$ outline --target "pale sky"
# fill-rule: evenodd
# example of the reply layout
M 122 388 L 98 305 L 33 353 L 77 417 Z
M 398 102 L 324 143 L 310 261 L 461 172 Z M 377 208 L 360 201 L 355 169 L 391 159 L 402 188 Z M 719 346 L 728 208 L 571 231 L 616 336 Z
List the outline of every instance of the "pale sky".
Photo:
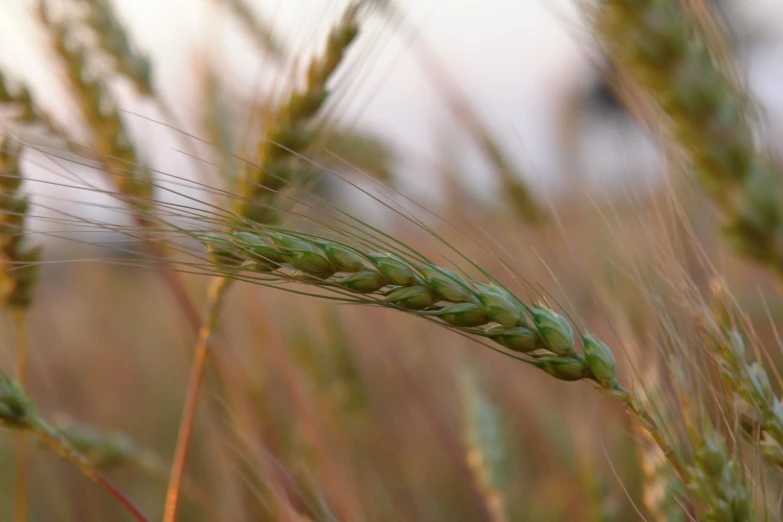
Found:
M 459 88 L 469 98 L 510 153 L 536 183 L 552 183 L 564 175 L 556 124 L 562 100 L 569 89 L 589 81 L 591 36 L 580 25 L 579 13 L 568 0 L 399 0 L 397 2 Z M 402 173 L 409 189 L 421 194 L 438 189 L 420 160 L 437 155 L 438 134 L 450 127 L 443 106 L 419 60 L 416 44 L 401 36 L 375 14 L 364 23 L 362 36 L 343 68 L 334 91 L 342 96 L 339 113 L 345 121 L 384 135 L 403 152 L 407 167 Z M 223 75 L 237 92 L 251 96 L 260 83 L 274 86 L 282 71 L 257 54 L 230 17 L 221 16 L 214 0 L 114 0 L 144 51 L 153 56 L 158 86 L 187 126 L 198 111 L 193 71 L 204 50 L 215 56 Z M 47 81 L 50 74 L 36 41 L 34 24 L 23 16 L 29 0 L 0 0 L 0 62 L 35 85 L 43 102 L 60 108 L 57 82 Z M 272 22 L 276 31 L 296 54 L 322 45 L 323 37 L 346 3 L 342 0 L 259 0 L 257 14 Z M 598 145 L 587 169 L 593 176 L 628 174 L 644 146 L 644 139 L 623 129 L 597 127 L 587 138 Z M 769 108 L 778 128 L 782 119 L 783 53 L 779 44 L 756 52 L 748 64 L 751 86 Z M 139 119 L 130 122 L 141 139 L 147 141 L 163 169 L 181 173 L 190 168 L 183 154 L 170 151 L 178 145 L 159 136 L 161 130 Z M 492 189 L 476 153 L 463 150 L 466 175 L 478 191 Z M 783 22 L 783 9 L 778 1 L 743 1 L 743 6 L 754 6 L 752 18 Z M 155 117 L 155 113 L 130 99 L 128 109 Z

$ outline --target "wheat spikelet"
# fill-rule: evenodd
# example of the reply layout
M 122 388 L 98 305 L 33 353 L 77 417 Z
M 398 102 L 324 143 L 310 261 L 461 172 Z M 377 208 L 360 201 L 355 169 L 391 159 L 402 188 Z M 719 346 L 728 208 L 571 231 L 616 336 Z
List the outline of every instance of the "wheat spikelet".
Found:
M 622 66 L 636 83 L 649 92 L 663 111 L 671 139 L 688 153 L 704 188 L 722 210 L 725 218 L 725 233 L 742 254 L 770 265 L 783 274 L 783 189 L 780 164 L 757 146 L 752 126 L 750 101 L 697 28 L 693 14 L 677 0 L 644 0 L 633 2 L 618 0 L 601 0 L 595 18 L 596 30 L 612 58 Z

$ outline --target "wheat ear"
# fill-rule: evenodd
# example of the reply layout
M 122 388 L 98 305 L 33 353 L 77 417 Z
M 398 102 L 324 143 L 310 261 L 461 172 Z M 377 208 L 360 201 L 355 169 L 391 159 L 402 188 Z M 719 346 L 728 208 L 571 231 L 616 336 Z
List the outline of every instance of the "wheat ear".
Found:
M 94 467 L 86 457 L 74 449 L 66 439 L 44 419 L 38 414 L 33 403 L 18 383 L 12 380 L 0 370 L 0 427 L 10 429 L 20 433 L 33 435 L 53 451 L 72 463 L 87 477 L 105 489 L 120 502 L 131 515 L 139 522 L 149 522 L 137 507 L 98 470 Z
M 595 27 L 610 56 L 627 71 L 634 82 L 650 93 L 665 114 L 665 122 L 672 140 L 687 153 L 705 190 L 724 212 L 724 233 L 742 254 L 767 264 L 783 275 L 783 178 L 780 163 L 758 147 L 752 126 L 751 102 L 698 29 L 693 14 L 678 0 L 600 0 L 595 16 Z
M 134 205 L 145 207 L 153 197 L 153 187 L 150 171 L 140 164 L 138 155 L 130 135 L 120 114 L 115 100 L 106 82 L 95 67 L 95 51 L 78 39 L 78 25 L 68 20 L 55 18 L 49 11 L 44 0 L 39 0 L 39 18 L 49 32 L 52 46 L 63 67 L 69 90 L 90 130 L 93 146 L 97 152 L 119 194 L 128 198 Z
M 762 364 L 752 356 L 762 353 L 763 349 L 754 345 L 750 351 L 748 345 L 753 345 L 754 338 L 742 317 L 732 309 L 731 302 L 722 283 L 717 279 L 712 279 L 712 292 L 715 303 L 711 310 L 703 303 L 696 301 L 692 303 L 690 309 L 705 345 L 714 360 L 724 386 L 729 395 L 735 415 L 739 421 L 741 433 L 748 442 L 759 449 L 762 457 L 775 466 L 783 469 L 783 403 L 772 387 L 769 375 Z
M 302 172 L 299 156 L 309 149 L 316 137 L 309 127 L 329 97 L 327 83 L 342 61 L 347 50 L 358 34 L 359 28 L 357 17 L 361 2 L 349 5 L 340 21 L 329 34 L 325 51 L 310 62 L 307 72 L 305 86 L 293 92 L 277 111 L 264 139 L 259 143 L 258 150 L 259 163 L 257 168 L 250 168 L 238 193 L 245 199 L 238 200 L 238 213 L 252 221 L 270 224 L 278 219 L 278 212 L 269 206 L 288 182 Z
M 607 345 L 589 332 L 582 335 L 582 353 L 578 353 L 573 330 L 568 320 L 544 303 L 527 304 L 497 283 L 477 281 L 453 270 L 424 261 L 413 261 L 395 253 L 374 251 L 330 239 L 280 228 L 256 226 L 252 232 L 243 231 L 230 234 L 212 234 L 200 237 L 211 253 L 212 269 L 236 279 L 254 281 L 254 274 L 262 281 L 294 281 L 336 292 L 349 301 L 387 307 L 420 316 L 452 329 L 496 343 L 509 351 L 496 349 L 564 381 L 586 381 L 613 399 L 625 405 L 655 441 L 680 477 L 687 483 L 685 467 L 676 451 L 670 447 L 658 425 L 641 401 L 617 382 L 615 357 Z

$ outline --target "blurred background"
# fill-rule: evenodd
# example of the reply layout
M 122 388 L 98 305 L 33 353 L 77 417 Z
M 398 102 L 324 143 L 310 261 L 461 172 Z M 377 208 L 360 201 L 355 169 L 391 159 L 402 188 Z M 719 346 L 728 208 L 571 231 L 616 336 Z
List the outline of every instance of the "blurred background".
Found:
M 28 144 L 21 162 L 32 203 L 26 226 L 42 253 L 40 276 L 27 320 L 30 333 L 30 392 L 42 412 L 59 422 L 93 426 L 111 443 L 104 466 L 119 486 L 153 519 L 159 519 L 197 331 L 152 262 L 138 262 L 140 243 L 120 233 L 136 223 L 108 159 L 119 156 L 141 167 L 157 189 L 148 199 L 186 206 L 226 205 L 217 189 L 231 191 L 247 162 L 253 163 L 268 115 L 304 80 L 310 58 L 319 52 L 348 3 L 328 0 L 0 0 L 0 70 L 8 95 L 0 100 L 0 133 Z M 626 272 L 652 272 L 665 243 L 682 230 L 660 213 L 675 191 L 698 248 L 683 247 L 675 256 L 695 283 L 705 288 L 713 274 L 693 252 L 703 248 L 763 337 L 772 338 L 783 304 L 767 273 L 733 256 L 721 241 L 713 210 L 678 164 L 661 160 L 657 136 L 635 121 L 614 90 L 612 73 L 583 17 L 587 3 L 560 1 L 378 1 L 361 21 L 360 34 L 330 82 L 331 95 L 320 120 L 318 145 L 307 152 L 323 173 L 313 185 L 291 191 L 296 202 L 334 204 L 441 260 L 454 257 L 425 230 L 378 203 L 383 200 L 424 221 L 459 251 L 511 286 L 515 282 L 497 256 L 575 310 L 597 332 L 624 343 L 623 350 L 644 352 L 656 324 L 649 292 L 673 292 L 656 277 L 628 277 Z M 283 520 L 288 505 L 303 520 L 625 521 L 643 519 L 644 476 L 635 433 L 622 409 L 578 385 L 563 385 L 428 322 L 389 311 L 331 303 L 248 284 L 236 284 L 227 295 L 214 338 L 232 385 L 220 392 L 206 383 L 187 472 L 180 520 Z M 783 7 L 777 1 L 717 1 L 738 67 L 757 103 L 766 136 L 775 149 L 783 143 Z M 129 519 L 113 499 L 55 456 L 37 447 L 32 456 L 30 521 L 101 521 Z M 0 520 L 13 520 L 13 438 L 0 432 Z M 122 28 L 130 68 L 102 48 L 101 26 L 90 13 L 107 7 Z M 207 276 L 176 274 L 198 313 L 205 316 Z M 12 369 L 14 336 L 11 317 L 0 314 L 0 365 Z

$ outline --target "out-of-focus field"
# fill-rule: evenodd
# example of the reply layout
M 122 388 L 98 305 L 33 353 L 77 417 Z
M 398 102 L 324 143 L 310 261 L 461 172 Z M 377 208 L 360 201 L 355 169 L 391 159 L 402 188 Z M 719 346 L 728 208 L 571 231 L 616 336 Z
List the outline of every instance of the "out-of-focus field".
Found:
M 623 407 L 580 382 L 565 383 L 493 351 L 478 341 L 399 311 L 333 302 L 239 281 L 229 287 L 210 345 L 216 356 L 207 367 L 180 501 L 182 522 L 290 520 L 391 521 L 607 521 L 654 520 L 644 499 L 651 488 L 643 469 L 646 442 Z M 526 300 L 532 289 L 520 284 L 510 268 L 610 344 L 618 360 L 618 379 L 629 382 L 659 368 L 665 343 L 689 318 L 676 316 L 689 290 L 678 277 L 706 293 L 719 274 L 756 331 L 760 345 L 768 347 L 768 369 L 781 367 L 776 330 L 783 312 L 777 279 L 767 270 L 736 256 L 722 239 L 718 215 L 680 163 L 628 164 L 628 179 L 602 185 L 575 178 L 532 193 L 547 220 L 531 224 L 513 190 L 524 168 L 492 160 L 492 147 L 477 146 L 495 193 L 476 196 L 450 154 L 462 145 L 447 138 L 456 127 L 474 145 L 488 138 L 458 102 L 446 104 L 453 119 L 443 125 L 444 149 L 430 151 L 428 161 L 440 195 L 417 208 L 394 175 L 406 153 L 336 117 L 323 127 L 332 134 L 306 155 L 325 167 L 319 184 L 291 192 L 296 211 L 316 217 L 321 198 L 360 216 L 447 267 L 462 254 Z M 132 227 L 123 198 L 81 194 L 32 181 L 46 179 L 73 185 L 76 174 L 93 183 L 108 183 L 100 174 L 64 161 L 46 162 L 67 152 L 30 151 L 28 192 L 38 193 L 32 227 L 46 232 L 31 238 L 43 244 L 43 260 L 28 315 L 30 372 L 26 387 L 42 415 L 63 425 L 76 421 L 118 438 L 128 452 L 105 473 L 152 520 L 160 520 L 198 332 L 149 254 L 142 261 L 123 250 L 142 251 L 143 243 L 114 232 L 95 233 L 94 222 L 106 219 Z M 156 162 L 195 153 L 204 161 L 152 174 L 157 183 L 173 188 L 171 174 L 229 190 L 243 163 L 232 155 L 252 160 L 263 125 L 248 131 L 246 114 L 269 112 L 274 104 L 230 95 L 231 81 L 217 79 L 212 106 L 202 108 L 204 126 L 190 130 L 212 145 L 188 138 L 171 147 L 189 152 L 155 152 Z M 33 445 L 29 457 L 29 521 L 110 521 L 131 520 L 116 500 L 47 448 Z M 586 114 L 636 130 L 603 87 L 573 96 L 561 130 L 563 161 L 577 161 L 591 133 Z M 0 521 L 14 520 L 18 446 L 12 431 L 0 431 Z M 178 272 L 184 266 L 167 262 L 203 318 L 207 315 L 207 276 Z M 0 366 L 13 376 L 15 329 L 9 312 L 0 314 Z M 348 70 L 369 66 L 361 43 L 378 45 L 382 38 L 367 34 L 345 59 Z M 89 217 L 92 232 L 83 234 L 59 209 Z M 322 47 L 316 38 L 289 59 L 298 72 L 309 56 L 304 49 Z M 185 192 L 220 206 L 227 202 L 191 185 Z M 121 114 L 131 127 L 161 128 L 129 113 Z M 355 182 L 380 197 L 355 202 Z M 476 430 L 492 440 L 492 451 L 475 447 Z M 398 214 L 377 210 L 386 199 L 407 209 Z M 300 82 L 292 72 L 275 86 L 278 92 Z M 336 98 L 350 92 L 350 81 L 334 86 Z M 186 205 L 188 201 L 159 190 L 158 197 Z M 62 111 L 54 111 L 67 127 L 80 128 Z M 80 203 L 53 200 L 61 193 L 81 199 Z M 682 346 L 698 351 L 698 341 L 683 337 Z M 427 229 L 404 217 L 421 218 Z M 169 251 L 172 261 L 186 256 Z

